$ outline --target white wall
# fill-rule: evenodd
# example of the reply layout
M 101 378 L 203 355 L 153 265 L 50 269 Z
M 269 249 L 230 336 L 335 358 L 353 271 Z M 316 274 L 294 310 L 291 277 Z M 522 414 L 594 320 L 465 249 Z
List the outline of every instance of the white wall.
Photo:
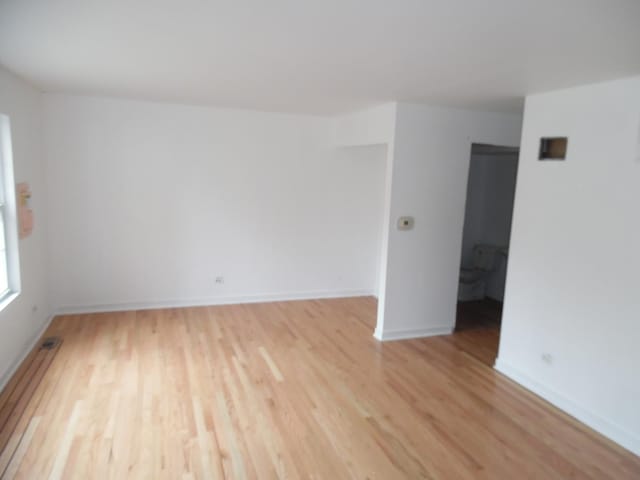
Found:
M 381 259 L 383 244 L 385 197 L 386 169 L 388 150 L 387 145 L 383 144 L 367 145 L 337 148 L 337 152 L 342 164 L 340 169 L 356 166 L 357 170 L 351 173 L 359 177 L 356 181 L 360 182 L 364 181 L 369 190 L 367 197 L 368 204 L 361 209 L 359 223 L 367 226 L 367 235 L 372 235 L 369 239 L 363 242 L 363 246 L 368 249 L 369 267 L 373 266 L 375 273 L 373 284 L 373 295 L 379 296 L 380 275 L 382 270 Z M 375 253 L 371 255 L 372 245 Z
M 639 289 L 640 253 L 640 77 L 531 96 L 526 101 L 511 248 L 499 357 L 496 366 L 501 371 L 634 452 L 640 455 L 640 293 Z M 541 162 L 536 159 L 541 136 L 569 136 L 566 162 Z M 543 361 L 543 354 L 551 354 L 551 363 Z
M 14 177 L 16 182 L 28 181 L 32 190 L 31 206 L 35 216 L 35 226 L 32 235 L 19 242 L 21 282 L 21 294 L 0 313 L 0 387 L 4 385 L 23 357 L 30 349 L 47 323 L 49 310 L 47 295 L 45 248 L 47 226 L 45 213 L 46 197 L 44 174 L 44 163 L 42 159 L 41 101 L 39 93 L 17 77 L 0 67 L 0 112 L 10 117 L 14 165 Z
M 393 174 L 393 158 L 397 103 L 389 103 L 336 117 L 331 121 L 332 144 L 341 147 L 347 146 L 364 147 L 376 146 L 384 148 L 386 152 L 384 168 L 384 191 L 381 210 L 381 223 L 380 230 L 377 236 L 379 243 L 379 251 L 376 287 L 376 294 L 378 298 L 378 319 L 382 318 L 384 314 L 384 301 L 386 290 L 386 275 L 388 248 L 388 226 L 390 221 L 391 189 Z
M 278 298 L 293 298 L 369 294 L 375 293 L 384 169 L 382 154 L 330 147 L 333 122 L 327 118 L 60 95 L 45 95 L 45 116 L 49 190 L 51 286 L 56 308 L 66 311 L 120 308 L 135 306 L 233 302 Z M 215 284 L 216 276 L 224 276 L 224 285 Z
M 512 146 L 519 145 L 521 119 L 519 115 L 485 113 L 453 109 L 435 108 L 422 105 L 398 104 L 392 162 L 390 216 L 387 226 L 388 236 L 388 256 L 386 270 L 386 290 L 381 302 L 375 336 L 381 340 L 449 333 L 454 327 L 465 203 L 465 195 L 472 142 Z M 396 226 L 397 217 L 405 215 L 415 216 L 415 228 L 410 231 L 397 231 Z
M 478 244 L 487 244 L 507 247 L 509 243 L 518 159 L 517 154 L 472 154 L 470 164 L 466 198 L 461 263 L 464 268 L 473 268 L 473 247 Z M 496 259 L 496 270 L 487 275 L 486 282 L 486 295 L 491 298 L 502 301 L 504 296 L 504 288 L 506 276 L 506 258 L 500 254 Z
M 345 146 L 359 146 L 381 144 L 388 144 L 392 142 L 395 127 L 396 113 L 396 103 L 387 103 L 375 107 L 335 117 L 331 124 L 332 142 L 334 145 Z

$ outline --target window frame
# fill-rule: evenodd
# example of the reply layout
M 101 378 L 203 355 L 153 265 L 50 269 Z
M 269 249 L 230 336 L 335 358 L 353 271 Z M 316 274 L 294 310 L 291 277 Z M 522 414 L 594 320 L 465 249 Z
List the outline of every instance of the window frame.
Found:
M 18 236 L 17 205 L 15 193 L 15 188 L 11 126 L 9 116 L 0 112 L 0 214 L 2 218 L 4 227 L 0 233 L 4 235 L 7 283 L 7 288 L 4 292 L 0 292 L 0 312 L 19 295 L 21 289 Z

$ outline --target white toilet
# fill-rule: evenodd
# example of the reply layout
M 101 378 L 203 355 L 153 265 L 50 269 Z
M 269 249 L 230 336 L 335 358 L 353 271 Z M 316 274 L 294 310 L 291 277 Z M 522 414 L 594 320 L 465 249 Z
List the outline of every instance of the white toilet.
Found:
M 488 274 L 494 270 L 497 263 L 496 256 L 505 249 L 496 246 L 479 244 L 474 246 L 473 253 L 473 269 L 460 269 L 458 296 L 458 301 L 468 301 L 485 299 L 485 280 Z

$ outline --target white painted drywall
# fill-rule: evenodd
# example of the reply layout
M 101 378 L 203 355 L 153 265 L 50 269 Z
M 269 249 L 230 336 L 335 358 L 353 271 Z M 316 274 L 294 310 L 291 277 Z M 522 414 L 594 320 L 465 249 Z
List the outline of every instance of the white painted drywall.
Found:
M 383 318 L 384 299 L 386 291 L 386 276 L 387 262 L 391 198 L 392 172 L 397 103 L 387 103 L 378 106 L 344 115 L 334 117 L 331 123 L 331 144 L 337 146 L 381 146 L 385 148 L 386 152 L 384 171 L 384 192 L 381 210 L 381 227 L 378 235 L 379 247 L 379 255 L 377 272 L 376 293 L 378 297 L 378 318 Z
M 395 127 L 396 113 L 396 103 L 387 103 L 375 107 L 335 117 L 331 123 L 332 143 L 338 146 L 359 146 L 381 144 L 388 144 L 392 141 Z
M 365 225 L 367 229 L 366 233 L 372 237 L 362 241 L 362 245 L 366 249 L 369 267 L 374 266 L 375 274 L 373 285 L 373 295 L 379 297 L 380 274 L 383 268 L 380 261 L 383 245 L 386 171 L 387 154 L 388 149 L 386 144 L 375 144 L 341 148 L 337 150 L 340 162 L 339 168 L 356 182 L 367 182 L 364 189 L 360 186 L 356 186 L 356 190 L 366 193 L 366 205 L 361 205 L 360 211 L 354 213 L 360 216 L 357 220 L 360 225 Z M 372 256 L 372 246 L 374 255 Z
M 380 339 L 391 339 L 447 333 L 454 327 L 465 203 L 465 195 L 472 142 L 511 146 L 519 145 L 521 119 L 520 115 L 487 113 L 410 104 L 398 104 L 392 163 L 389 233 L 386 273 L 385 297 L 381 297 L 381 304 L 375 336 Z M 398 231 L 395 224 L 398 217 L 406 215 L 415 216 L 415 228 L 409 231 Z
M 376 290 L 384 168 L 384 147 L 364 152 L 330 146 L 333 119 L 326 118 L 63 95 L 44 95 L 49 190 L 51 287 L 56 308 L 66 311 L 123 308 L 139 306 L 234 302 L 255 300 L 371 294 Z M 224 276 L 224 285 L 214 283 L 217 276 Z
M 501 340 L 497 368 L 587 424 L 640 455 L 640 297 L 638 276 L 640 265 L 640 77 L 527 97 L 524 121 Z M 566 162 L 537 161 L 539 139 L 544 136 L 568 136 L 568 152 Z M 542 354 L 552 355 L 551 365 L 543 361 Z
M 467 188 L 461 262 L 463 268 L 473 268 L 473 247 L 478 244 L 485 244 L 508 247 L 510 233 L 517 169 L 517 154 L 500 154 L 496 155 L 478 154 L 472 154 L 470 164 Z M 504 295 L 504 288 L 506 276 L 506 258 L 500 254 L 496 259 L 495 270 L 486 276 L 486 296 L 502 302 Z
M 35 225 L 32 235 L 19 241 L 21 284 L 21 294 L 0 312 L 0 388 L 4 385 L 23 357 L 30 349 L 47 323 L 49 312 L 47 293 L 45 252 L 46 252 L 46 188 L 44 176 L 44 163 L 42 157 L 41 100 L 40 93 L 11 73 L 0 67 L 0 112 L 10 118 L 14 168 L 14 179 L 18 182 L 24 181 L 29 182 L 32 192 L 30 203 L 35 215 Z

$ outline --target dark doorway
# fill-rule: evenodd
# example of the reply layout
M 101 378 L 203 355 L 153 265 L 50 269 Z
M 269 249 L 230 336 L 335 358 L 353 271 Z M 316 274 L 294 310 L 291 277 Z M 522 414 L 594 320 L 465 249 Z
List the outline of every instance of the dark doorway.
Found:
M 514 147 L 472 144 L 468 179 L 459 281 L 457 313 L 455 334 L 460 347 L 483 362 L 493 366 L 497 354 L 505 286 L 519 150 Z

